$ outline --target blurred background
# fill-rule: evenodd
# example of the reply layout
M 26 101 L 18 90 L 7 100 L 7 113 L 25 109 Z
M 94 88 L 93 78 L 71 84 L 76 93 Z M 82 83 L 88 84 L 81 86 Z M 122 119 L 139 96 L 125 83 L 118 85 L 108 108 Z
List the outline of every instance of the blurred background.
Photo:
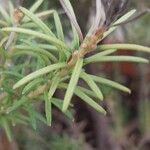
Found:
M 124 84 L 132 90 L 132 94 L 128 95 L 114 90 L 104 86 L 105 100 L 104 106 L 108 112 L 107 116 L 103 116 L 87 106 L 82 102 L 77 100 L 78 98 L 74 96 L 75 111 L 74 109 L 75 118 L 74 123 L 67 119 L 57 110 L 53 110 L 53 123 L 51 128 L 39 122 L 37 131 L 27 126 L 18 126 L 14 128 L 14 141 L 8 143 L 5 133 L 0 129 L 0 150 L 73 150 L 150 150 L 150 65 L 142 65 L 131 63 L 110 63 L 102 64 L 98 63 L 96 64 L 90 65 L 85 69 L 92 74 L 99 74 L 104 75 L 110 79 Z M 105 43 L 130 43 L 139 44 L 147 46 L 150 46 L 150 14 L 147 14 L 135 21 L 122 26 L 102 42 Z M 95 0 L 70 0 L 73 6 L 79 23 L 84 34 L 88 31 L 89 26 L 91 25 L 91 21 L 94 16 L 95 6 Z M 40 9 L 47 9 L 56 8 L 60 13 L 67 38 L 69 41 L 70 31 L 68 27 L 69 23 L 60 6 L 59 1 L 53 0 L 45 0 L 44 3 Z M 150 0 L 130 0 L 128 10 L 135 8 L 140 11 L 150 7 Z M 18 0 L 13 0 L 16 6 L 20 5 L 19 3 L 28 9 L 36 0 L 29 1 L 25 0 L 21 2 Z M 118 54 L 120 54 L 144 56 L 150 60 L 150 54 L 149 56 L 139 52 L 129 52 L 125 50 Z M 0 0 L 0 5 L 3 5 L 7 10 L 7 0 Z M 40 106 L 41 112 L 44 106 Z

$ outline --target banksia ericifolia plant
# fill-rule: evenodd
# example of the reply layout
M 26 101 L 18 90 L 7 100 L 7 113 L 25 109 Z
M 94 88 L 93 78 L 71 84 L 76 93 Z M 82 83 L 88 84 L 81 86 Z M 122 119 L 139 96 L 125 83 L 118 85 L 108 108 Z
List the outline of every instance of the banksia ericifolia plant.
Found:
M 132 56 L 121 56 L 113 54 L 118 50 L 127 49 L 140 51 L 150 53 L 150 48 L 133 44 L 101 44 L 101 41 L 123 23 L 128 22 L 128 19 L 137 12 L 134 9 L 126 13 L 125 12 L 127 4 L 127 0 L 110 0 L 106 1 L 96 0 L 96 15 L 92 25 L 85 37 L 83 37 L 82 32 L 77 22 L 73 9 L 69 0 L 59 0 L 68 17 L 72 28 L 73 38 L 70 43 L 66 42 L 61 21 L 58 12 L 55 10 L 49 10 L 37 13 L 36 11 L 44 0 L 38 0 L 29 10 L 22 7 L 15 9 L 10 1 L 9 4 L 9 10 L 7 11 L 0 7 L 0 25 L 1 29 L 0 42 L 0 104 L 0 124 L 6 131 L 9 138 L 11 138 L 11 132 L 10 127 L 19 123 L 25 124 L 30 123 L 36 129 L 36 121 L 40 120 L 50 125 L 52 120 L 52 107 L 53 105 L 62 111 L 67 117 L 72 118 L 72 114 L 69 109 L 72 105 L 71 100 L 73 95 L 77 95 L 82 100 L 99 112 L 106 114 L 106 110 L 98 103 L 97 99 L 103 100 L 104 98 L 102 90 L 99 86 L 99 84 L 109 86 L 125 92 L 130 93 L 130 89 L 120 84 L 105 78 L 90 74 L 84 70 L 84 66 L 96 62 L 116 62 L 127 61 L 141 63 L 148 63 L 148 60 L 144 58 Z M 36 110 L 35 104 L 44 101 L 45 103 L 45 117 Z M 66 91 L 63 100 L 53 95 L 58 89 L 62 89 Z M 88 86 L 87 88 L 78 85 L 79 80 L 84 80 Z M 52 26 L 46 25 L 49 23 L 47 17 L 51 17 L 52 15 L 54 19 Z M 85 55 L 93 51 L 98 52 L 90 56 Z

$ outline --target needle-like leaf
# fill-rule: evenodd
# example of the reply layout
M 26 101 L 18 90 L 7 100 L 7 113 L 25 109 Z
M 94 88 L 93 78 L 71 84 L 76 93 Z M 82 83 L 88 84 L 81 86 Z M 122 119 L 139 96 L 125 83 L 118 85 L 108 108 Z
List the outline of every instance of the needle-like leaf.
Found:
M 69 0 L 59 0 L 66 13 L 69 18 L 71 22 L 74 26 L 77 32 L 81 42 L 83 41 L 83 36 L 80 28 L 77 22 L 76 17 L 74 13 L 73 9 Z
M 55 92 L 60 81 L 60 78 L 57 74 L 52 80 L 52 81 L 48 94 L 48 98 L 50 101 Z
M 38 47 L 39 46 L 32 45 L 28 46 L 24 45 L 17 45 L 14 47 L 15 51 L 20 50 L 18 51 L 22 50 L 26 50 L 31 51 L 41 54 L 42 54 L 48 57 L 49 59 L 50 57 L 50 60 L 54 61 L 52 62 L 57 62 L 57 59 L 54 55 L 47 51 L 43 49 Z
M 16 100 L 12 106 L 7 109 L 7 114 L 11 113 L 10 112 L 14 111 L 24 104 L 26 104 L 24 103 L 28 100 L 27 99 L 26 97 L 22 97 L 22 99 L 18 100 Z
M 74 94 L 81 98 L 81 100 L 82 100 L 92 107 L 99 112 L 106 114 L 106 111 L 97 103 L 86 94 L 79 88 L 78 89 L 78 85 L 75 89 L 74 93 L 76 93 Z M 63 89 L 67 89 L 68 86 L 66 85 L 68 84 L 62 83 L 59 85 L 59 88 Z
M 13 89 L 19 88 L 21 86 L 32 80 L 36 78 L 52 71 L 55 70 L 62 68 L 63 68 L 67 65 L 64 63 L 57 63 L 59 64 L 54 64 L 43 68 L 36 71 L 26 76 L 15 84 L 13 87 Z
M 43 78 L 38 78 L 32 81 L 28 84 L 26 85 L 22 91 L 22 93 L 23 95 L 28 93 L 29 92 L 37 85 L 43 81 Z
M 54 19 L 57 33 L 58 38 L 62 41 L 64 41 L 64 37 L 62 25 L 58 14 L 57 11 L 54 11 Z
M 125 92 L 130 93 L 131 93 L 131 90 L 128 88 L 118 83 L 105 78 L 100 77 L 98 76 L 90 75 L 91 77 L 94 81 L 99 83 L 102 84 L 112 87 Z
M 40 7 L 44 0 L 37 0 L 30 8 L 29 10 L 33 13 Z
M 52 118 L 52 110 L 51 101 L 52 100 L 48 99 L 48 96 L 45 92 L 44 96 L 45 104 L 45 112 L 47 121 L 47 125 L 51 126 Z
M 104 114 L 106 114 L 106 111 L 98 104 L 88 96 L 84 93 L 78 89 L 76 89 L 75 92 L 75 94 L 88 104 L 95 109 L 95 110 Z
M 52 104 L 58 108 L 58 109 L 62 111 L 63 101 L 63 100 L 56 98 L 53 97 L 51 100 Z M 65 113 L 65 114 L 69 119 L 73 120 L 73 115 L 71 111 L 67 110 Z
M 98 53 L 87 58 L 86 59 L 87 62 L 92 62 L 94 60 L 103 56 L 106 56 L 116 52 L 118 50 L 112 49 L 108 49 L 110 50 L 99 52 L 101 53 Z
M 134 9 L 130 11 L 117 20 L 113 25 L 117 24 L 121 24 L 119 23 L 123 22 L 132 16 L 136 11 L 135 9 Z M 117 29 L 117 26 L 114 26 L 112 27 L 107 31 L 104 33 L 103 39 L 109 35 L 111 33 Z
M 75 89 L 78 81 L 79 79 L 80 74 L 82 69 L 83 61 L 83 59 L 78 59 L 78 60 L 73 71 L 69 84 L 66 92 L 64 100 L 63 105 L 62 111 L 65 112 L 67 109 L 69 105 Z
M 19 7 L 20 10 L 29 18 L 41 29 L 42 29 L 42 30 L 44 33 L 52 36 L 55 37 L 55 36 L 48 26 L 40 19 L 30 11 L 23 7 Z
M 2 16 L 5 20 L 6 22 L 10 24 L 11 22 L 11 20 L 8 13 L 6 11 L 2 6 L 1 4 L 0 6 L 0 12 Z
M 106 18 L 105 14 L 104 7 L 101 0 L 96 0 L 96 16 L 93 24 L 90 29 L 88 34 L 93 34 L 91 33 L 97 30 L 97 29 L 101 27 L 104 23 Z
M 87 73 L 83 72 L 80 74 L 80 77 L 88 84 L 91 89 L 92 91 L 93 89 L 93 91 L 97 96 L 100 100 L 103 100 L 103 95 L 100 89 L 96 84 L 95 82 Z
M 37 126 L 37 117 L 35 116 L 39 113 L 36 113 L 36 111 L 33 105 L 30 105 L 26 107 L 27 112 L 28 111 L 30 122 L 34 130 L 36 130 Z
M 121 43 L 119 44 L 107 44 L 101 45 L 97 47 L 97 50 L 107 50 L 111 49 L 124 50 L 124 49 L 127 50 L 139 51 L 144 52 L 150 53 L 150 48 L 148 47 L 135 44 L 126 44 L 122 43 L 124 44 Z
M 3 117 L 4 118 L 1 118 L 2 125 L 5 131 L 8 138 L 11 143 L 12 140 L 12 133 L 11 129 L 9 125 L 9 123 L 7 119 Z
M 96 62 L 132 62 L 143 63 L 147 63 L 150 61 L 144 58 L 131 56 L 103 56 L 101 57 L 93 57 L 93 59 L 87 59 L 89 58 L 85 59 L 85 64 Z
M 27 29 L 19 28 L 7 27 L 9 28 L 3 28 L 2 31 L 10 32 L 14 32 L 12 31 L 25 34 L 34 36 L 47 41 L 53 44 L 57 47 L 59 46 L 64 48 L 60 49 L 63 50 L 63 51 L 67 56 L 71 54 L 69 52 L 66 47 L 66 46 L 63 42 L 58 39 L 47 35 L 39 32 Z

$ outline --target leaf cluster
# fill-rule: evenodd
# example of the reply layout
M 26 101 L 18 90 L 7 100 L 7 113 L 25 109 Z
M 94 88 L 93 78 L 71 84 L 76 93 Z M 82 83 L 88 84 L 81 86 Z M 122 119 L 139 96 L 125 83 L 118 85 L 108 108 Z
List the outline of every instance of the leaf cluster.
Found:
M 19 123 L 26 124 L 31 124 L 35 130 L 37 125 L 37 119 L 51 126 L 52 118 L 52 111 L 53 107 L 56 107 L 62 111 L 68 118 L 73 119 L 71 111 L 67 108 L 72 106 L 71 100 L 74 94 L 75 95 L 99 112 L 106 114 L 106 112 L 100 104 L 105 97 L 103 93 L 100 85 L 105 85 L 125 92 L 130 93 L 130 89 L 118 83 L 102 77 L 86 73 L 83 67 L 91 63 L 100 62 L 118 62 L 127 61 L 141 63 L 148 63 L 148 59 L 132 56 L 122 56 L 116 55 L 116 51 L 125 49 L 146 52 L 150 53 L 150 48 L 133 44 L 114 44 L 98 45 L 95 51 L 97 52 L 91 56 L 74 57 L 74 54 L 80 52 L 80 44 L 83 43 L 80 29 L 79 29 L 73 9 L 69 0 L 60 1 L 67 12 L 68 11 L 70 21 L 72 28 L 73 37 L 70 43 L 66 41 L 59 13 L 55 10 L 48 10 L 40 12 L 37 12 L 38 8 L 42 5 L 43 0 L 39 0 L 28 9 L 19 6 L 19 13 L 21 13 L 23 17 L 19 21 L 17 25 L 13 15 L 14 11 L 14 5 L 9 1 L 9 10 L 7 11 L 0 7 L 0 63 L 0 124 L 5 130 L 10 140 L 11 138 L 11 126 Z M 135 10 L 131 10 L 114 23 L 112 25 L 104 34 L 103 39 L 117 28 L 117 25 L 126 20 L 135 13 Z M 37 103 L 42 103 L 45 102 L 45 115 L 41 114 L 37 109 Z M 65 93 L 64 99 L 54 96 L 55 92 L 60 89 L 64 89 Z M 54 18 L 54 23 L 52 27 L 45 23 L 45 20 L 49 17 Z M 81 79 L 89 86 L 84 87 L 78 84 Z M 73 65 L 69 65 L 70 59 L 73 61 Z M 6 47 L 5 45 L 10 45 Z

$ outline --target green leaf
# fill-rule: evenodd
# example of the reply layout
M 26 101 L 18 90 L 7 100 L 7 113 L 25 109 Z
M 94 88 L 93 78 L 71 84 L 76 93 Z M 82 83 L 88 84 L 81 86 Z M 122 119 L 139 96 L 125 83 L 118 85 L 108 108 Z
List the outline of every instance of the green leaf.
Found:
M 52 97 L 55 92 L 60 81 L 60 78 L 57 74 L 52 80 L 52 81 L 48 94 L 48 98 L 50 101 Z
M 58 109 L 62 111 L 63 102 L 64 101 L 57 98 L 52 98 L 51 100 L 53 105 L 57 107 Z M 70 119 L 73 120 L 73 113 L 72 115 L 71 111 L 67 110 L 66 112 L 63 113 Z
M 125 21 L 133 15 L 136 11 L 134 8 L 133 10 L 131 10 L 124 15 L 116 21 L 113 25 L 119 24 Z
M 12 106 L 7 109 L 7 114 L 11 113 L 11 112 L 16 110 L 17 109 L 21 106 L 25 104 L 28 100 L 26 97 L 23 97 L 19 100 L 15 100 L 15 101 Z
M 0 26 L 4 27 L 8 26 L 7 22 L 6 22 L 2 20 L 0 20 Z
M 106 114 L 106 111 L 94 101 L 88 96 L 86 96 L 88 95 L 83 92 L 82 91 L 79 87 L 78 89 L 78 85 L 75 89 L 74 93 L 84 101 L 99 112 L 101 112 L 105 114 Z M 63 83 L 61 83 L 60 85 L 59 83 L 59 88 L 63 89 L 67 89 L 67 84 Z
M 34 130 L 38 129 L 37 128 L 36 116 L 35 111 L 36 111 L 33 105 L 30 105 L 26 107 L 27 112 L 28 111 L 30 119 L 30 122 Z
M 40 48 L 42 49 L 46 49 L 46 50 L 51 52 L 55 52 L 59 51 L 56 47 L 49 44 L 47 44 L 41 43 L 43 44 L 39 43 L 34 43 L 34 45 L 35 45 Z M 25 43 L 26 44 L 30 46 L 31 44 L 32 46 L 33 43 L 26 40 L 20 40 L 20 41 Z
M 61 69 L 59 68 L 63 68 L 67 65 L 64 63 L 58 63 L 56 64 L 55 64 L 45 67 L 34 72 L 26 76 L 15 84 L 13 87 L 13 89 L 19 88 L 21 86 L 34 79 L 38 77 L 48 73 L 54 70 Z
M 23 77 L 24 76 L 14 71 L 0 71 L 0 75 L 4 74 L 9 75 L 15 76 L 15 77 L 19 78 L 19 79 Z
M 76 87 L 87 95 L 90 95 L 88 96 L 95 98 L 99 98 L 97 96 L 93 91 L 80 86 L 78 86 Z
M 33 45 L 28 46 L 22 45 L 17 45 L 14 47 L 15 51 L 20 50 L 27 50 L 39 53 L 44 55 L 50 58 L 50 60 L 54 61 L 52 62 L 57 62 L 57 58 L 52 54 L 46 50 L 43 49 L 38 47 L 38 46 L 31 44 Z
M 80 41 L 83 41 L 83 36 L 80 28 L 77 22 L 75 14 L 72 6 L 69 0 L 59 0 L 65 11 L 70 20 L 72 25 L 74 26 L 79 37 Z
M 88 104 L 95 109 L 95 110 L 104 114 L 106 114 L 106 111 L 98 104 L 94 101 L 88 96 L 84 93 L 78 89 L 76 87 L 75 94 Z
M 58 38 L 62 41 L 64 41 L 64 37 L 62 25 L 58 14 L 55 10 L 54 12 L 54 19 L 57 33 Z
M 93 89 L 93 91 L 97 96 L 100 100 L 103 100 L 103 95 L 100 89 L 96 84 L 94 81 L 87 73 L 83 72 L 80 74 L 80 77 L 88 84 L 91 89 L 92 91 Z
M 45 118 L 37 111 L 35 109 L 34 113 L 35 117 L 39 120 L 45 124 L 47 124 L 47 122 Z
M 19 7 L 20 10 L 28 17 L 41 29 L 44 33 L 52 36 L 55 37 L 55 36 L 48 26 L 42 21 L 40 20 L 42 19 L 40 19 L 30 11 L 23 7 Z
M 87 58 L 86 59 L 87 62 L 93 62 L 95 60 L 100 58 L 100 57 L 109 55 L 116 52 L 118 50 L 114 49 L 109 49 L 109 50 L 98 53 Z
M 103 44 L 105 45 L 101 45 L 97 47 L 97 50 L 105 50 L 112 49 L 125 50 L 123 49 L 128 50 L 138 51 L 150 53 L 150 48 L 145 46 L 138 45 L 134 44 Z
M 44 96 L 45 104 L 45 112 L 47 121 L 47 125 L 50 126 L 51 126 L 52 118 L 52 114 L 51 101 L 49 98 L 48 100 L 48 96 L 45 92 Z
M 20 50 L 22 51 L 17 51 L 12 54 L 11 58 L 14 57 L 20 57 L 21 55 L 26 56 L 24 55 L 29 55 L 30 56 L 39 58 L 39 59 L 43 61 L 41 62 L 47 61 L 45 60 L 44 60 L 42 56 L 44 56 L 40 54 L 40 55 L 37 53 L 33 53 L 35 52 L 24 50 Z M 44 57 L 45 58 L 48 56 Z M 50 61 L 49 60 L 49 62 L 50 62 Z
M 94 81 L 99 83 L 102 84 L 112 87 L 125 92 L 130 93 L 131 93 L 131 90 L 128 88 L 116 82 L 112 81 L 111 80 L 96 76 L 92 75 L 90 75 L 91 77 Z
M 10 24 L 11 22 L 11 20 L 8 13 L 6 11 L 2 6 L 1 4 L 0 6 L 0 11 L 1 15 L 5 20 L 6 22 Z
M 65 95 L 63 106 L 62 111 L 65 112 L 66 111 L 68 107 L 72 97 L 75 89 L 78 82 L 79 78 L 82 68 L 83 63 L 83 59 L 78 59 L 78 60 L 73 71 L 69 84 Z
M 31 7 L 29 10 L 33 13 L 40 7 L 44 0 L 37 0 Z
M 150 62 L 146 59 L 140 57 L 128 56 L 105 56 L 101 57 L 97 58 L 97 57 L 93 60 L 92 61 L 90 60 L 85 59 L 85 64 L 87 64 L 93 62 L 133 62 L 142 63 L 146 63 Z
M 26 94 L 32 90 L 35 86 L 39 85 L 39 82 L 40 84 L 43 80 L 43 78 L 38 78 L 32 81 L 28 84 L 26 85 L 22 91 L 23 96 L 25 94 Z
M 7 120 L 5 119 L 7 118 L 2 117 L 4 118 L 1 118 L 3 128 L 4 128 L 7 136 L 10 142 L 11 140 L 12 142 L 12 134 L 11 129 Z
M 73 45 L 72 48 L 72 49 L 76 49 L 79 48 L 80 42 L 79 37 L 73 25 L 70 26 L 72 26 L 73 36 L 73 41 L 71 45 Z
M 113 25 L 118 24 L 119 24 L 125 21 L 133 15 L 136 11 L 135 9 L 134 9 L 130 11 L 123 16 L 114 23 Z M 103 39 L 106 37 L 115 30 L 117 29 L 117 26 L 113 26 L 115 27 L 112 27 L 107 31 L 104 33 Z
M 66 50 L 63 52 L 68 55 L 71 54 L 67 51 L 66 46 L 63 42 L 58 39 L 47 35 L 39 32 L 27 29 L 19 28 L 15 27 L 17 28 L 11 27 L 7 27 L 9 28 L 3 28 L 2 31 L 10 32 L 14 32 L 23 33 L 25 34 L 34 36 L 47 41 L 53 44 L 57 47 L 59 46 L 65 48 L 62 50 Z
M 54 13 L 55 10 L 45 10 L 47 11 L 43 11 L 39 13 L 34 14 L 37 16 L 37 17 L 42 19 Z
M 9 14 L 12 24 L 14 23 L 14 9 L 15 11 L 14 6 L 12 2 L 12 1 L 8 1 L 9 9 Z

